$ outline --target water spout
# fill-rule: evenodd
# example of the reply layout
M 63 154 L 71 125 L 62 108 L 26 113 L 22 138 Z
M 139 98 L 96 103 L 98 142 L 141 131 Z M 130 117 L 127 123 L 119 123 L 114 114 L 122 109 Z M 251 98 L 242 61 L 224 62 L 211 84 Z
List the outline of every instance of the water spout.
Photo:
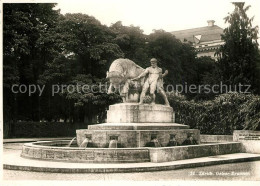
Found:
M 68 147 L 70 147 L 73 142 L 76 138 L 77 137 L 74 137 L 67 146 Z
M 85 138 L 84 140 L 79 147 L 84 148 L 88 147 L 92 145 L 92 140 L 88 138 Z
M 159 139 L 155 138 L 150 141 L 151 142 L 146 143 L 145 147 L 161 147 L 161 145 L 158 140 Z
M 107 148 L 118 148 L 118 144 L 117 140 L 114 139 L 109 142 L 109 147 Z

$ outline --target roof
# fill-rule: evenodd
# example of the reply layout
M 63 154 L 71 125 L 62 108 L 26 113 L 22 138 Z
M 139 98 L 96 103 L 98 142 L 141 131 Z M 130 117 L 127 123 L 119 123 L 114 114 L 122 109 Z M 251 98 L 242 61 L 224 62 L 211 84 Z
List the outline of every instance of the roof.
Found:
M 190 29 L 184 30 L 170 32 L 177 37 L 176 38 L 180 39 L 182 42 L 186 40 L 191 42 L 193 43 L 208 42 L 216 40 L 221 40 L 221 34 L 223 34 L 223 29 L 218 26 L 214 25 L 213 26 L 209 26 L 197 28 Z
M 199 52 L 206 51 L 214 51 L 220 47 L 222 45 L 219 45 L 215 46 L 210 46 L 199 48 L 194 49 Z

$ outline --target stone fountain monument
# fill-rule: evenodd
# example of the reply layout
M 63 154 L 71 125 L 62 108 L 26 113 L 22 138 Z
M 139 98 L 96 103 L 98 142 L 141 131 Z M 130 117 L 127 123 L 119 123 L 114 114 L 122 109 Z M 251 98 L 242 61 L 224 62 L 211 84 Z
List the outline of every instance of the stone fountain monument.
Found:
M 108 93 L 112 93 L 112 89 L 119 89 L 120 94 L 123 98 L 123 103 L 112 105 L 109 106 L 109 110 L 107 112 L 107 123 L 94 125 L 91 125 L 86 129 L 77 130 L 77 143 L 80 144 L 87 138 L 91 139 L 97 148 L 107 148 L 112 141 L 116 141 L 121 148 L 143 148 L 150 142 L 155 139 L 158 141 L 161 147 L 166 147 L 173 135 L 174 135 L 178 143 L 182 144 L 189 134 L 193 133 L 195 139 L 199 142 L 199 130 L 195 129 L 189 129 L 189 126 L 175 123 L 175 115 L 172 107 L 170 107 L 164 91 L 160 90 L 165 100 L 166 105 L 156 104 L 153 101 L 149 104 L 138 103 L 140 95 L 140 91 L 142 89 L 141 96 L 145 96 L 145 91 L 149 88 L 151 93 L 152 89 L 155 91 L 158 87 L 162 89 L 162 86 L 157 84 L 162 82 L 163 75 L 161 69 L 157 65 L 144 69 L 137 65 L 133 61 L 126 59 L 118 59 L 113 62 L 107 74 L 110 81 L 110 85 Z M 139 161 L 138 156 L 135 161 Z M 126 155 L 125 160 L 129 159 Z
M 163 77 L 169 72 L 162 73 L 162 70 L 157 66 L 156 59 L 151 59 L 151 67 L 144 69 L 128 59 L 117 59 L 111 65 L 107 77 L 110 81 L 110 85 L 108 93 L 112 93 L 114 90 L 118 90 L 123 99 L 123 103 L 110 105 L 107 114 L 107 122 L 102 124 L 91 125 L 86 129 L 80 129 L 76 131 L 76 140 L 69 143 L 73 145 L 68 148 L 68 141 L 61 140 L 59 141 L 42 141 L 24 144 L 21 155 L 22 157 L 27 158 L 55 161 L 59 161 L 83 163 L 126 163 L 149 162 L 169 162 L 179 160 L 241 152 L 241 143 L 235 142 L 200 144 L 200 133 L 198 129 L 190 129 L 189 126 L 175 123 L 175 117 L 173 108 L 169 106 L 167 98 L 162 86 L 163 82 Z M 164 99 L 165 105 L 155 104 L 155 91 L 158 91 Z M 145 97 L 148 90 L 150 91 L 151 99 L 151 103 L 145 103 Z M 193 143 L 189 143 L 188 138 L 193 138 Z

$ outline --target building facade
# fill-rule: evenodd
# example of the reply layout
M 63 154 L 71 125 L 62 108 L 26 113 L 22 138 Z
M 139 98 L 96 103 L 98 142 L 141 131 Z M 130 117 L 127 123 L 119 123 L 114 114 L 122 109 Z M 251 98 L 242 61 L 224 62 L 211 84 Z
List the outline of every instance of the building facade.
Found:
M 219 47 L 225 43 L 221 39 L 221 34 L 223 34 L 223 29 L 216 25 L 214 25 L 215 20 L 210 20 L 206 22 L 208 22 L 208 26 L 184 30 L 170 32 L 183 42 L 191 42 L 195 49 L 198 57 L 205 56 L 209 56 L 214 59 L 216 60 L 217 58 L 214 54 Z

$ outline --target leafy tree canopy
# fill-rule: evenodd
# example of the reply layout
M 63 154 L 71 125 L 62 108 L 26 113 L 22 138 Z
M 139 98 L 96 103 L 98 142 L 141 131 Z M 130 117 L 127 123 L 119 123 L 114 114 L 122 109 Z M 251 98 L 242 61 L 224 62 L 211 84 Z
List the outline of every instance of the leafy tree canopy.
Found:
M 221 39 L 226 43 L 222 46 L 221 46 L 218 52 L 219 58 L 218 62 L 222 78 L 224 82 L 231 85 L 242 84 L 252 85 L 253 90 L 259 93 L 260 89 L 259 88 L 260 81 L 259 80 L 260 68 L 259 70 L 260 62 L 259 51 L 257 42 L 258 36 L 258 26 L 252 27 L 253 18 L 249 18 L 247 15 L 247 11 L 249 10 L 250 6 L 245 6 L 245 3 L 241 2 L 233 3 L 235 7 L 233 12 L 228 15 L 224 21 L 230 25 L 225 29 Z

